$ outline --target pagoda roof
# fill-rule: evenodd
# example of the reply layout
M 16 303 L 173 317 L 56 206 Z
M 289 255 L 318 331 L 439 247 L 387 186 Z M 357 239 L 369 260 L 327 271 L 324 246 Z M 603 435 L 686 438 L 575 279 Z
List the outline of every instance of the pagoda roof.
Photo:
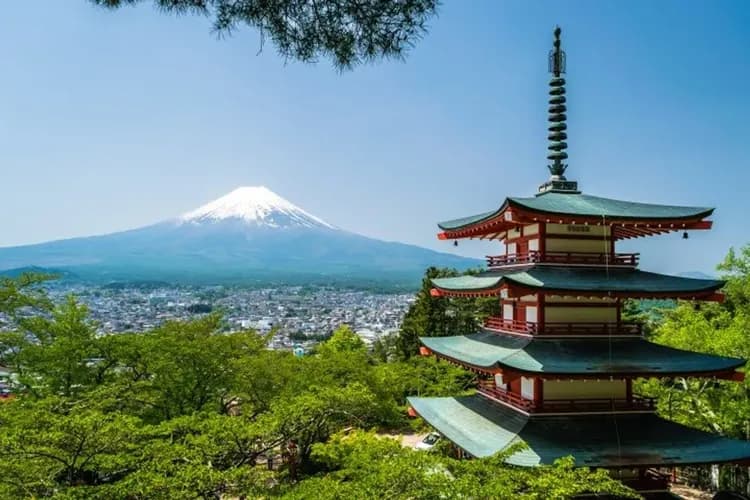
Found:
M 469 366 L 489 371 L 501 369 L 524 373 L 569 376 L 623 375 L 634 376 L 659 376 L 717 374 L 732 372 L 745 364 L 745 360 L 682 350 L 650 342 L 640 338 L 586 338 L 542 339 L 483 331 L 479 333 L 461 336 L 437 337 L 420 337 L 422 344 L 438 355 Z
M 439 228 L 447 233 L 442 236 L 447 238 L 473 236 L 483 233 L 478 230 L 485 226 L 502 230 L 505 226 L 512 227 L 520 221 L 519 214 L 527 214 L 526 222 L 547 217 L 558 217 L 586 222 L 607 224 L 649 222 L 657 226 L 661 223 L 670 223 L 669 230 L 680 230 L 679 223 L 695 223 L 711 215 L 714 209 L 709 207 L 701 207 L 665 205 L 635 202 L 599 197 L 575 192 L 559 192 L 551 191 L 532 197 L 508 197 L 498 209 L 466 217 L 446 221 L 438 223 Z M 655 234 L 667 231 L 667 225 L 649 230 L 642 228 L 637 235 Z M 507 210 L 519 212 L 509 220 L 503 215 Z M 684 228 L 693 229 L 707 228 L 688 225 Z M 529 214 L 538 216 L 530 219 Z M 676 222 L 679 227 L 671 227 Z M 624 234 L 617 237 L 628 237 Z
M 525 289 L 575 293 L 582 294 L 586 293 L 642 297 L 665 296 L 673 297 L 710 295 L 723 286 L 724 282 L 719 280 L 686 278 L 642 271 L 636 269 L 567 267 L 536 264 L 529 266 L 487 271 L 478 274 L 447 278 L 436 278 L 431 281 L 439 292 L 449 295 L 478 293 L 489 295 L 497 293 L 505 285 L 516 286 Z
M 714 209 L 709 207 L 697 207 L 653 204 L 627 201 L 600 197 L 579 193 L 548 192 L 532 197 L 508 197 L 499 209 L 449 221 L 441 222 L 437 225 L 444 230 L 455 230 L 490 219 L 499 214 L 507 207 L 518 207 L 544 214 L 574 216 L 631 220 L 647 219 L 652 220 L 672 220 L 702 218 L 711 215 Z
M 452 442 L 475 457 L 487 457 L 502 451 L 517 442 L 525 442 L 528 447 L 511 455 L 506 461 L 513 465 L 530 466 L 550 464 L 560 457 L 571 455 L 579 466 L 603 467 L 657 466 L 734 462 L 750 459 L 750 442 L 725 438 L 670 422 L 652 414 L 550 416 L 532 418 L 480 396 L 429 398 L 409 397 L 408 401 L 420 416 Z

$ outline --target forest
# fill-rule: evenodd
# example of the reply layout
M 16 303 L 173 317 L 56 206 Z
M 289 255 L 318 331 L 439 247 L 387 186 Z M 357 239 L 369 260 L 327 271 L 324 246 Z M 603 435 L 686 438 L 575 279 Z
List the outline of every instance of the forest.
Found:
M 504 455 L 484 459 L 456 460 L 446 445 L 427 453 L 403 447 L 396 436 L 426 429 L 420 420 L 407 418 L 406 396 L 455 395 L 471 391 L 473 374 L 444 362 L 418 356 L 418 336 L 468 333 L 497 306 L 491 300 L 430 298 L 429 278 L 456 272 L 430 268 L 398 335 L 368 347 L 345 325 L 305 357 L 266 348 L 269 340 L 253 331 L 222 333 L 222 316 L 213 312 L 188 322 L 170 322 L 142 334 L 99 335 L 84 306 L 73 297 L 54 305 L 44 293 L 45 276 L 30 274 L 0 280 L 0 314 L 5 324 L 1 339 L 2 364 L 12 373 L 9 379 L 14 396 L 0 403 L 0 498 L 106 498 L 143 499 L 256 498 L 568 498 L 584 492 L 636 496 L 601 470 L 574 467 L 571 459 L 563 457 L 554 465 L 531 470 L 503 464 Z M 650 340 L 676 347 L 744 358 L 750 357 L 746 334 L 750 309 L 750 247 L 730 252 L 718 269 L 726 281 L 724 303 L 698 304 L 682 302 L 658 315 L 644 313 L 634 302 L 627 313 L 645 322 Z M 674 378 L 639 382 L 638 392 L 657 397 L 659 414 L 687 425 L 738 438 L 747 438 L 750 412 L 747 383 Z M 723 465 L 720 476 L 723 487 L 742 491 L 747 487 L 747 470 Z

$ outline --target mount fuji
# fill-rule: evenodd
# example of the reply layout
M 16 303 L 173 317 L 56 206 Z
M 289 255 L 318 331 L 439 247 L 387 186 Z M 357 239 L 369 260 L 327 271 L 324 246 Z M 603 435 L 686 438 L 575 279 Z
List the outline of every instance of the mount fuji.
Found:
M 53 241 L 40 244 L 0 248 L 0 270 L 34 268 L 49 269 L 66 276 L 92 281 L 160 281 L 189 284 L 206 283 L 273 283 L 346 282 L 355 285 L 358 281 L 415 284 L 428 266 L 442 266 L 462 269 L 477 265 L 479 261 L 401 243 L 378 240 L 341 229 L 311 214 L 264 187 L 240 187 L 226 195 L 175 218 L 136 229 L 103 235 Z

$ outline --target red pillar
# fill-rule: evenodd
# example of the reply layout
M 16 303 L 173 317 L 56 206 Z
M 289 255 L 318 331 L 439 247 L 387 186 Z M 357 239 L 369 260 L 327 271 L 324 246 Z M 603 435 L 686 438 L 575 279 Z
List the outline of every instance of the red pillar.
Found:
M 537 408 L 542 408 L 544 399 L 543 396 L 543 380 L 539 376 L 534 379 L 534 406 Z
M 545 302 L 545 294 L 541 292 L 538 296 L 538 306 L 537 329 L 537 333 L 544 331 L 545 325 L 545 315 L 546 317 L 545 310 L 546 307 Z

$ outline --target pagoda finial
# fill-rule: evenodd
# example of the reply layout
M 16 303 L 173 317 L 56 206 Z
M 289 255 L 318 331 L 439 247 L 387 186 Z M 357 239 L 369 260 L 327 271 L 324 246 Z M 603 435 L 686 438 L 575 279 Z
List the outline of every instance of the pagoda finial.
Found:
M 561 46 L 561 28 L 556 26 L 554 33 L 553 49 L 549 51 L 548 64 L 548 69 L 553 76 L 549 83 L 549 115 L 548 138 L 549 142 L 547 159 L 552 162 L 547 166 L 551 175 L 549 181 L 540 186 L 539 193 L 551 191 L 570 192 L 577 192 L 577 182 L 567 181 L 564 175 L 568 165 L 562 162 L 568 158 L 566 141 L 567 137 L 565 83 L 565 79 L 561 76 L 566 70 L 566 55 Z

